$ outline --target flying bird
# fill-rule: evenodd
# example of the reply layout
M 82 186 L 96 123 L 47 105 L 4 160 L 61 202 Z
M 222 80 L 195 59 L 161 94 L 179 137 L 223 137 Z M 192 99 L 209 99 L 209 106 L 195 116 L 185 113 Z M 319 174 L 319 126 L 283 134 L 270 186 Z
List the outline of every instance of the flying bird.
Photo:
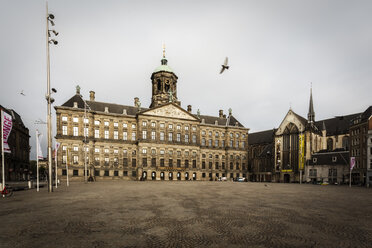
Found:
M 23 91 L 23 89 L 20 93 L 21 95 L 26 96 Z
M 221 64 L 222 68 L 220 72 L 221 75 L 225 69 L 229 69 L 228 62 L 228 57 L 226 57 L 223 65 L 222 66 Z

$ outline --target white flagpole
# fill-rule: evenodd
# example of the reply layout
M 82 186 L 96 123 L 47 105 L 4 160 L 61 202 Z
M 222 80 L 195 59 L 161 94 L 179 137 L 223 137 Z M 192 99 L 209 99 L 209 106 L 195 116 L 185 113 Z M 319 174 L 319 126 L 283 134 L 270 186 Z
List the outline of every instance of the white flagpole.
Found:
M 67 186 L 69 186 L 69 182 L 68 171 L 68 153 L 69 149 L 67 149 L 66 152 L 66 168 L 67 182 Z
M 3 132 L 4 127 L 3 122 L 4 121 L 3 110 L 1 110 L 1 142 L 2 152 L 1 150 L 2 154 L 2 189 L 1 189 L 2 191 L 5 187 L 5 166 L 4 153 L 4 149 L 3 134 L 4 130 Z M 4 197 L 5 197 L 4 193 L 3 196 Z
M 37 129 L 36 132 L 36 143 L 37 157 L 36 155 L 37 161 L 37 192 L 39 192 L 39 134 Z
M 57 144 L 56 142 L 55 149 L 55 187 L 58 188 L 57 173 L 57 155 L 58 151 L 57 148 Z
M 351 177 L 352 169 L 350 167 L 350 176 L 349 183 L 349 187 L 351 187 Z

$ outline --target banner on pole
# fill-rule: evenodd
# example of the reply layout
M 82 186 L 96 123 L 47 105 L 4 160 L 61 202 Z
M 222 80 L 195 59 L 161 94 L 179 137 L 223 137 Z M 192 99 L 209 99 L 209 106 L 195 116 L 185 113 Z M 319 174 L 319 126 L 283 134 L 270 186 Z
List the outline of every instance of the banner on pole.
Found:
M 355 157 L 350 157 L 350 170 L 352 170 L 355 165 Z
M 38 159 L 42 159 L 44 158 L 42 152 L 41 148 L 41 144 L 42 134 L 37 131 L 38 139 L 38 152 L 39 150 L 38 155 Z
M 300 134 L 299 137 L 299 169 L 302 170 L 304 169 L 305 159 L 305 155 L 304 157 L 305 151 L 304 135 L 302 134 Z
M 10 147 L 9 146 L 7 142 L 12 129 L 12 116 L 2 110 L 3 122 L 3 140 L 4 152 L 7 153 L 11 153 Z

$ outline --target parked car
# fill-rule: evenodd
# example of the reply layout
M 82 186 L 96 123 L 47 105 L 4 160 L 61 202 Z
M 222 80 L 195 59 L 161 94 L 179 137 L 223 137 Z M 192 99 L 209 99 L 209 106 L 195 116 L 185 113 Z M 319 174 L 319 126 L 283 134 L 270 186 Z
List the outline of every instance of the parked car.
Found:
M 244 182 L 247 180 L 243 177 L 240 177 L 236 179 L 238 180 L 236 181 L 240 182 Z

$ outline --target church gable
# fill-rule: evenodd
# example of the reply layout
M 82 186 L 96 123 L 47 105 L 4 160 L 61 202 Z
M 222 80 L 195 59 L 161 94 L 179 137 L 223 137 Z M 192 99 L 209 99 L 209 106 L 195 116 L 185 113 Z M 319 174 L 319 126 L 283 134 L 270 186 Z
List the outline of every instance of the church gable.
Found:
M 291 123 L 295 125 L 300 132 L 304 132 L 306 124 L 306 119 L 298 115 L 291 110 L 289 110 L 287 114 L 277 130 L 276 135 L 282 135 L 286 127 Z
M 150 109 L 139 114 L 144 115 L 159 116 L 163 117 L 176 118 L 190 120 L 198 120 L 198 119 L 180 107 L 179 107 L 172 103 L 164 105 L 154 108 Z

